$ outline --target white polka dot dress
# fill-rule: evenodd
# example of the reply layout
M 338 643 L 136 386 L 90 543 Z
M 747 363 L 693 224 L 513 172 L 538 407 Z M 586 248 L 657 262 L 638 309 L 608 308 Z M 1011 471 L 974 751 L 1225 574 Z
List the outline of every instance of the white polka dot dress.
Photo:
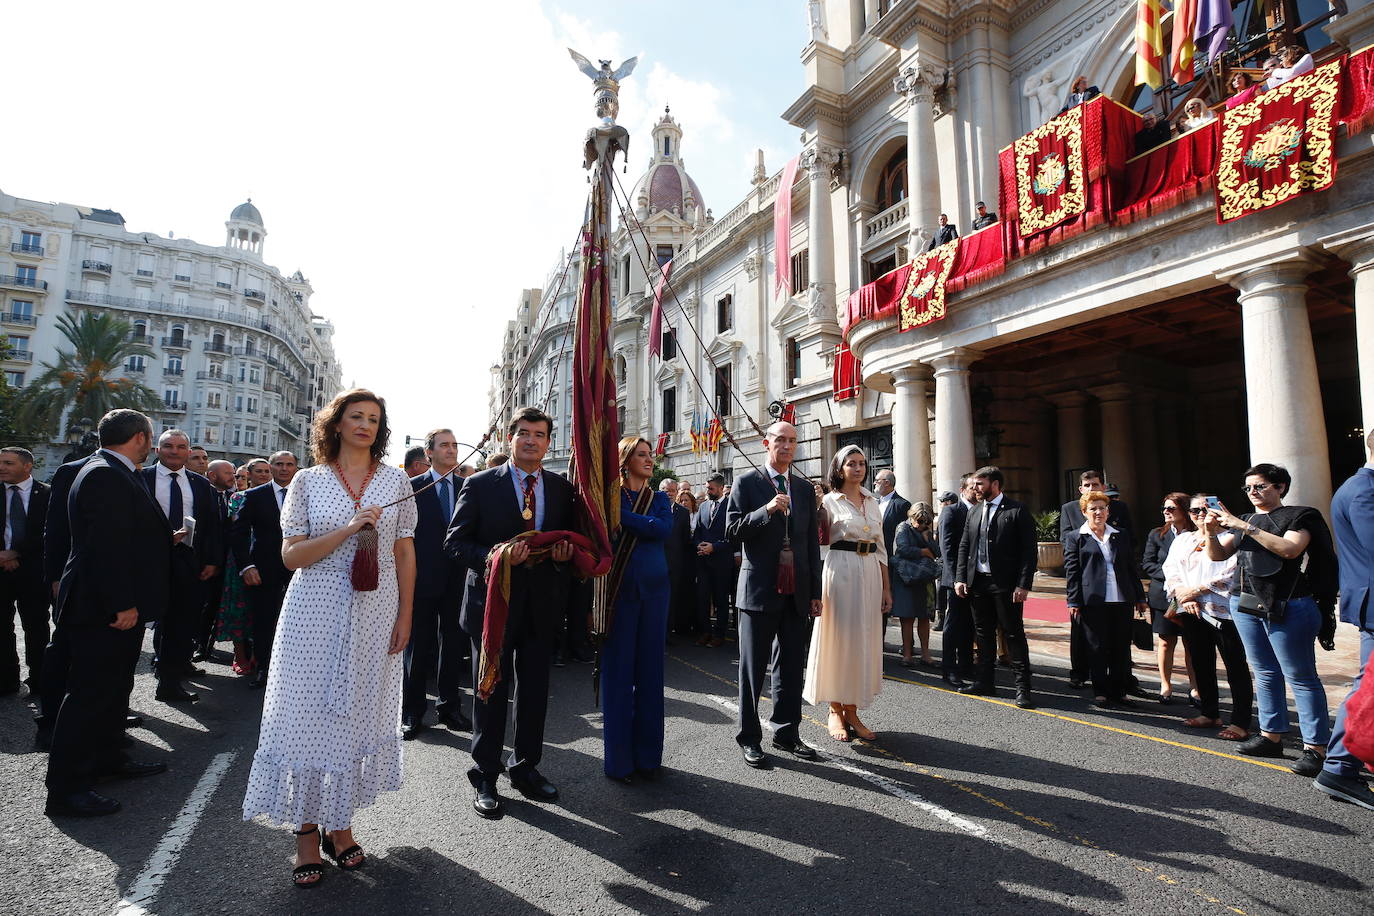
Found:
M 281 824 L 319 823 L 327 831 L 351 826 L 354 812 L 371 804 L 380 792 L 399 790 L 402 780 L 400 708 L 403 673 L 402 654 L 386 654 L 400 599 L 392 547 L 398 538 L 412 538 L 417 516 L 412 498 L 384 510 L 378 529 L 379 585 L 374 592 L 355 592 L 349 580 L 356 535 L 314 565 L 296 571 L 284 597 L 264 700 L 262 724 L 243 807 L 244 820 L 263 815 Z M 317 536 L 347 525 L 355 513 L 353 501 L 328 465 L 302 469 L 290 484 L 281 515 L 283 536 Z M 413 492 L 401 468 L 379 466 L 363 494 L 362 505 L 384 505 Z

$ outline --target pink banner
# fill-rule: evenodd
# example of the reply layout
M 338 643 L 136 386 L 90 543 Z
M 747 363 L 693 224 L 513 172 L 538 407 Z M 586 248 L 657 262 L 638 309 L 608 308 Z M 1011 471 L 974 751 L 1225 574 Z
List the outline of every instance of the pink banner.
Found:
M 648 352 L 652 355 L 661 356 L 663 326 L 662 297 L 670 275 L 673 261 L 671 257 L 661 268 L 661 275 L 655 287 L 649 332 Z
M 800 154 L 788 162 L 783 171 L 774 207 L 775 277 L 774 295 L 780 290 L 790 293 L 791 279 L 791 262 L 792 188 L 799 168 Z

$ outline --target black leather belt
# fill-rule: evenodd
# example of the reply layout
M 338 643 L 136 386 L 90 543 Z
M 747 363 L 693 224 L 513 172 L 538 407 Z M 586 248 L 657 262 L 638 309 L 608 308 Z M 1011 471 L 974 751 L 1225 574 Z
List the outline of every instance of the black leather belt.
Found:
M 878 546 L 876 542 L 868 541 L 836 541 L 828 545 L 831 549 L 854 552 L 860 555 L 865 555 L 877 552 Z

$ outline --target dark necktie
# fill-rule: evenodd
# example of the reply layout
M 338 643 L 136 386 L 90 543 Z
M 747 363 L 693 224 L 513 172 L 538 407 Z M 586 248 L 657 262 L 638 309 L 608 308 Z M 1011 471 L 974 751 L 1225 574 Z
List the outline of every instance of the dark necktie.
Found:
M 174 531 L 182 528 L 184 516 L 183 495 L 181 490 L 178 472 L 170 472 L 169 477 L 169 500 L 168 519 Z
M 535 530 L 536 502 L 535 489 L 536 475 L 530 474 L 525 477 L 524 484 L 524 508 L 522 514 L 525 521 L 525 531 Z
M 446 523 L 451 520 L 453 511 L 450 494 L 450 486 L 448 476 L 440 478 L 438 482 L 438 494 L 442 513 Z
M 990 571 L 990 566 L 988 546 L 990 530 L 990 522 L 995 506 L 989 502 L 984 508 L 984 512 L 981 522 L 981 531 L 979 541 L 977 563 L 982 566 L 986 566 Z
M 286 488 L 274 485 L 275 494 L 279 512 L 284 508 L 284 501 L 286 493 Z
M 27 521 L 20 491 L 18 485 L 10 485 L 11 493 L 8 512 L 12 549 L 18 549 L 25 538 Z

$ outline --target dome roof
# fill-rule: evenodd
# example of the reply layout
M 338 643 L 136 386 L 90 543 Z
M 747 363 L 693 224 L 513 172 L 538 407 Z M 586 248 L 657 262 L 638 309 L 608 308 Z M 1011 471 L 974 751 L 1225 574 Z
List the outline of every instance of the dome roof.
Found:
M 705 206 L 702 194 L 696 183 L 686 171 L 680 155 L 681 128 L 666 111 L 654 129 L 654 152 L 648 168 L 636 183 L 632 196 L 632 203 L 637 208 L 644 206 L 648 214 L 660 211 L 676 212 L 679 217 L 693 223 L 704 220 Z
M 263 225 L 262 217 L 259 210 L 254 206 L 250 199 L 234 208 L 230 215 L 230 220 L 235 220 L 255 223 L 259 225 Z

